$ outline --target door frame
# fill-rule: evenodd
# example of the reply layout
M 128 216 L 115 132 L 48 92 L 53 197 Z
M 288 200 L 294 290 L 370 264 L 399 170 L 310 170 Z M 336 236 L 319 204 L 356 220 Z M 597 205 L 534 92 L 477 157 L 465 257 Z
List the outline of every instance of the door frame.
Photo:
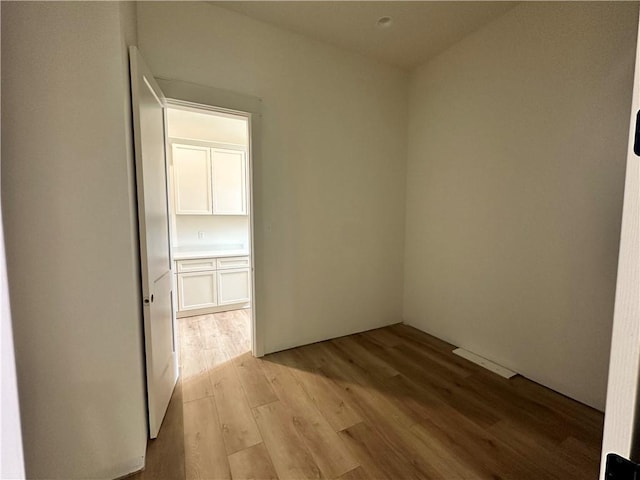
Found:
M 250 285 L 251 295 L 251 348 L 253 356 L 260 357 L 264 355 L 264 347 L 263 330 L 259 315 L 261 302 L 259 283 L 260 270 L 259 266 L 261 257 L 259 248 L 260 236 L 259 231 L 256 227 L 261 211 L 254 201 L 256 194 L 256 165 L 260 164 L 259 158 L 260 150 L 260 130 L 262 99 L 211 87 L 180 81 L 162 78 L 155 78 L 165 94 L 168 107 L 184 107 L 247 118 L 249 141 L 247 152 L 247 205 L 249 209 L 249 243 L 251 279 Z

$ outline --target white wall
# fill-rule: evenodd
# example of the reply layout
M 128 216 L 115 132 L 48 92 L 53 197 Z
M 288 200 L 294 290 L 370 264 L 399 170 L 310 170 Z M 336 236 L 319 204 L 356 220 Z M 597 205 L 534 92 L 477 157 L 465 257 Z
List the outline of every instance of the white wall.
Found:
M 604 405 L 614 297 L 637 18 L 637 3 L 525 3 L 469 36 L 414 73 L 411 80 L 407 194 L 404 317 L 412 325 L 496 361 L 562 393 L 601 409 Z
M 222 245 L 241 245 L 239 248 L 249 249 L 249 233 L 250 229 L 248 216 L 204 215 L 176 215 L 174 247 Z M 204 233 L 204 238 L 200 239 L 198 236 L 199 231 Z
M 138 32 L 141 51 L 155 75 L 212 86 L 262 98 L 262 164 L 255 165 L 256 311 L 266 330 L 264 341 L 268 352 L 401 321 L 404 218 L 404 197 L 407 111 L 406 97 L 407 77 L 402 71 L 285 31 L 206 3 L 142 2 L 138 6 Z
M 174 137 L 216 142 L 230 143 L 241 145 L 248 145 L 248 130 L 246 118 L 236 118 L 228 116 L 218 115 L 207 113 L 201 113 L 188 110 L 172 108 L 167 108 L 167 131 L 169 137 Z
M 26 464 L 27 478 L 116 478 L 142 466 L 147 436 L 134 198 L 126 43 L 135 40 L 135 9 L 131 4 L 80 2 L 2 2 L 2 201 Z

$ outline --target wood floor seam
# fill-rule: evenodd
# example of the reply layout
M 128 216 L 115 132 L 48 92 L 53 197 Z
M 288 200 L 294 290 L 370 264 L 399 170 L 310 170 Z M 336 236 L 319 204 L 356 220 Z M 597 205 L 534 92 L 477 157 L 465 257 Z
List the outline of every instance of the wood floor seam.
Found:
M 251 407 L 252 411 L 261 407 L 272 404 L 272 403 L 281 402 L 281 400 L 279 399 L 278 399 L 259 405 L 255 406 L 257 407 Z

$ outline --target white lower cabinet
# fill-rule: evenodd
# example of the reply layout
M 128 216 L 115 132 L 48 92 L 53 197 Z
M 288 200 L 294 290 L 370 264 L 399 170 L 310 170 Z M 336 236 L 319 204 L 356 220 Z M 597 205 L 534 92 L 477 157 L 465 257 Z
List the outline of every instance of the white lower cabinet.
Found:
M 218 305 L 226 305 L 249 302 L 250 296 L 250 280 L 248 267 L 237 269 L 219 270 L 217 273 L 218 297 Z
M 176 263 L 178 302 L 178 316 L 185 316 L 203 313 L 223 311 L 244 306 L 250 301 L 251 283 L 249 257 L 223 257 L 219 258 L 191 259 L 179 260 Z
M 178 274 L 178 305 L 179 311 L 191 310 L 217 306 L 217 278 L 216 271 L 203 271 L 205 272 L 183 273 Z

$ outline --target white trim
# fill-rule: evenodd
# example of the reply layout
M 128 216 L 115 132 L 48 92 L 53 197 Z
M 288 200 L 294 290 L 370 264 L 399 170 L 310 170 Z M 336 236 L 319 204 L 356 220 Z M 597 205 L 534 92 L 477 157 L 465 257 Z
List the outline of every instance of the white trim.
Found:
M 187 138 L 183 137 L 168 137 L 168 141 L 170 145 L 177 144 L 183 145 L 204 147 L 211 148 L 217 148 L 231 150 L 241 150 L 246 152 L 248 149 L 246 145 L 213 141 L 194 139 Z
M 508 379 L 518 374 L 516 372 L 511 370 L 465 349 L 459 348 L 455 348 L 453 353 L 486 369 L 502 377 Z
M 227 108 L 215 107 L 187 101 L 175 99 L 167 99 L 169 107 L 170 108 L 187 111 L 194 113 L 208 114 L 212 116 L 235 119 L 246 119 L 248 116 L 248 112 L 244 112 Z
M 259 128 L 259 123 L 260 115 L 256 116 L 252 115 L 248 124 L 249 132 L 249 140 L 247 160 L 248 182 L 248 201 L 250 236 L 251 286 L 250 284 L 251 306 L 252 344 L 252 354 L 256 357 L 261 357 L 265 355 L 263 329 L 262 325 L 258 320 L 258 303 L 256 291 L 256 268 L 255 270 L 257 252 L 255 239 L 257 211 L 254 202 L 254 163 L 259 154 L 259 148 L 256 148 L 260 141 Z
M 219 305 L 214 307 L 210 307 L 199 309 L 190 310 L 182 312 L 178 312 L 178 318 L 185 318 L 189 317 L 202 315 L 219 313 L 228 311 L 244 309 L 251 309 L 251 305 L 247 302 L 242 302 L 242 303 L 226 305 Z
M 256 115 L 261 114 L 262 106 L 262 101 L 260 98 L 231 91 L 179 80 L 169 79 L 159 77 L 155 79 L 168 99 L 172 98 L 186 106 L 190 105 L 199 108 L 207 109 L 207 107 L 213 110 L 217 109 L 221 112 L 225 111 L 231 113 L 235 112 Z

